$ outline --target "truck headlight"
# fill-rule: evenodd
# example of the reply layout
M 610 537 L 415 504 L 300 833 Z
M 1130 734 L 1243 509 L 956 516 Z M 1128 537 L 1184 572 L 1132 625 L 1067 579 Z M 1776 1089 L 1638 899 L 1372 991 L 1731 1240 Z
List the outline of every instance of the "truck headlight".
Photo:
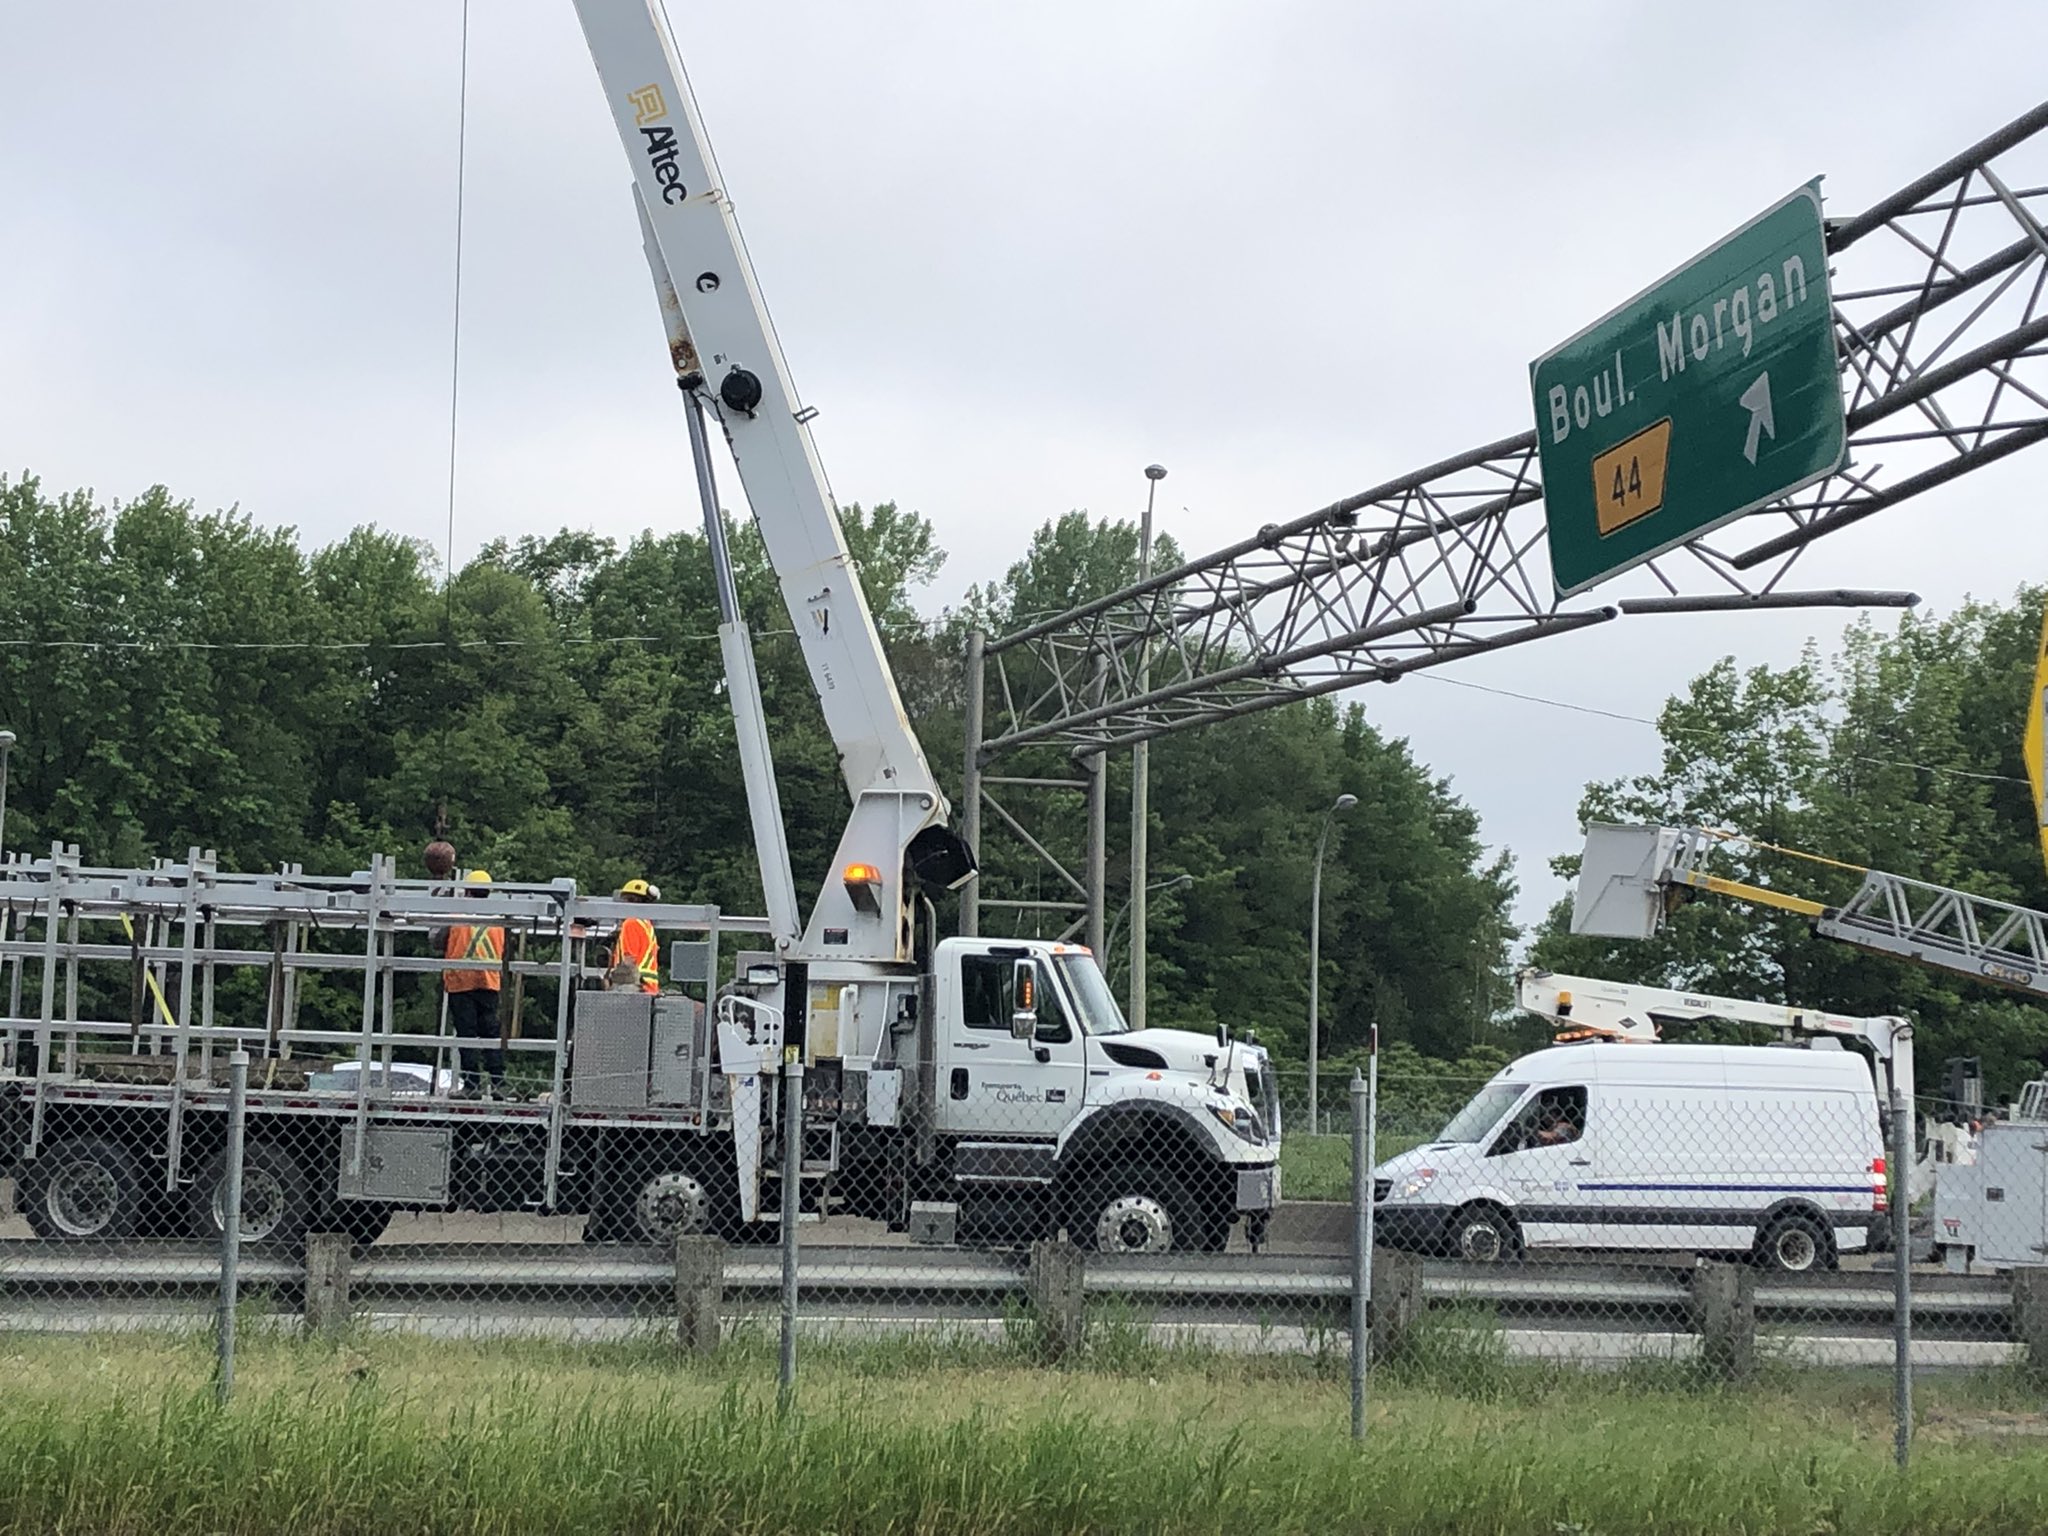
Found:
M 1265 1141 L 1264 1128 L 1256 1111 L 1247 1106 L 1231 1101 L 1212 1101 L 1208 1106 L 1212 1115 L 1238 1138 L 1254 1145 L 1263 1145 Z

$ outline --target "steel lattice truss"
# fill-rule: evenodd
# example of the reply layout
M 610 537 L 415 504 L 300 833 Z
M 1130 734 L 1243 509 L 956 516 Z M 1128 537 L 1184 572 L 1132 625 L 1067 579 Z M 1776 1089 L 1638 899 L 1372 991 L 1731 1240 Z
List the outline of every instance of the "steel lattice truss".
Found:
M 1905 605 L 1911 594 L 1797 590 L 1786 579 L 1811 541 L 2048 437 L 2048 102 L 1853 219 L 1829 221 L 1837 339 L 1852 454 L 1844 472 L 1664 555 L 1623 580 L 1641 595 L 1558 601 L 1550 578 L 1534 431 L 1503 439 L 1349 497 L 1135 586 L 987 643 L 994 674 L 982 759 L 1031 742 L 1060 743 L 1080 752 L 1118 746 L 1300 698 L 1379 680 L 1634 613 L 1756 607 Z

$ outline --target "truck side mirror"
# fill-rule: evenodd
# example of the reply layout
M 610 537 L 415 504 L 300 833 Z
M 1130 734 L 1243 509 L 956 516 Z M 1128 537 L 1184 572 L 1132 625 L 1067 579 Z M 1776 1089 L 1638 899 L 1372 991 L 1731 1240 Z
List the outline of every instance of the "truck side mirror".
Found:
M 1023 959 L 1013 963 L 1013 1011 L 1011 1021 L 1011 1033 L 1016 1039 L 1029 1040 L 1034 1038 L 1037 1026 L 1036 995 L 1036 970 L 1033 960 Z

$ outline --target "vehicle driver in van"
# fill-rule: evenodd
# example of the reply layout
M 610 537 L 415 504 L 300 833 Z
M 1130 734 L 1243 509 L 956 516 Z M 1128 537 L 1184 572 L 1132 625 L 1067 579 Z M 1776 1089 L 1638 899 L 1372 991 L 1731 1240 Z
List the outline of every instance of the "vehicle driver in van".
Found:
M 1541 1106 L 1536 1126 L 1529 1139 L 1531 1146 L 1547 1146 L 1568 1144 L 1578 1139 L 1581 1130 L 1575 1120 L 1559 1105 L 1553 1102 Z

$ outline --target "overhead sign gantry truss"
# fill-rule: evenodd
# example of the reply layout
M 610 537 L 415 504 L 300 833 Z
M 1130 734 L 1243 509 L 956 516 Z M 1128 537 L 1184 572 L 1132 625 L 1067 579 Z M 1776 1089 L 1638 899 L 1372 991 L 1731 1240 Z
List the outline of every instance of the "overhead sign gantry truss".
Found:
M 1559 597 L 1551 579 L 1536 430 L 1524 430 L 1377 485 L 1119 591 L 998 638 L 970 642 L 966 836 L 978 844 L 989 766 L 1024 746 L 1062 746 L 1084 776 L 1017 782 L 1079 788 L 1101 801 L 1100 753 L 1174 732 L 1635 615 L 1763 608 L 1907 606 L 1913 594 L 1801 586 L 1792 579 L 1812 542 L 2048 438 L 2048 101 L 1857 215 L 1827 221 L 1835 338 L 1849 434 L 1849 462 L 1836 474 L 1660 556 L 1592 596 Z M 1019 903 L 1082 913 L 1072 925 L 1101 941 L 1104 806 L 1092 802 L 1087 872 L 1052 867 L 1076 900 Z

